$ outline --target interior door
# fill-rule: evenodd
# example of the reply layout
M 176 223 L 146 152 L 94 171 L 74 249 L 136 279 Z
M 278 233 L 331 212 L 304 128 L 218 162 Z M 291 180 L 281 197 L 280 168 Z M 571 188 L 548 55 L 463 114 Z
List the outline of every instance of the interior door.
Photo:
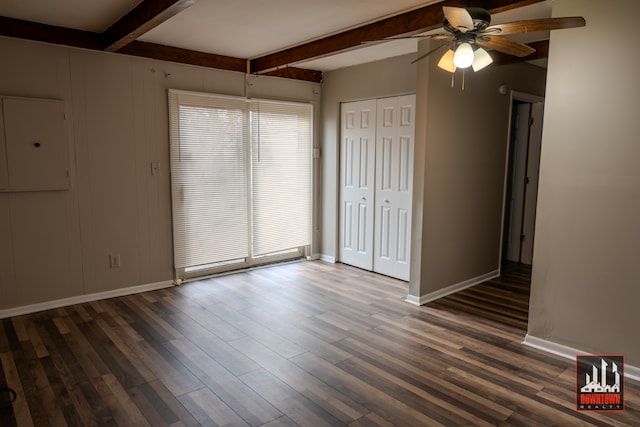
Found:
M 373 239 L 375 164 L 376 100 L 371 100 L 346 103 L 341 104 L 340 183 L 340 218 L 339 259 L 345 263 L 369 270 L 373 269 Z
M 404 96 L 377 100 L 376 141 L 376 155 L 375 222 L 373 271 L 404 280 L 409 280 L 409 268 L 413 167 L 415 95 Z
M 507 190 L 504 244 L 504 258 L 509 261 L 532 264 L 535 227 L 535 223 L 542 129 L 543 102 L 516 101 L 513 105 L 512 127 L 511 132 L 512 138 L 510 147 L 509 174 Z
M 531 108 L 531 104 L 527 103 L 514 104 L 512 122 L 514 139 L 512 140 L 510 154 L 511 157 L 510 162 L 511 167 L 509 181 L 510 192 L 509 190 L 508 207 L 507 211 L 509 215 L 508 222 L 509 226 L 507 230 L 506 259 L 510 261 L 520 262 L 520 257 L 522 237 L 522 224 L 524 208 L 524 201 L 526 182 L 527 157 L 529 141 L 529 121 Z
M 542 101 L 531 104 L 529 135 L 529 143 L 527 163 L 527 176 L 526 181 L 527 185 L 525 194 L 522 230 L 523 239 L 520 257 L 522 263 L 531 265 L 533 261 L 533 250 L 535 231 L 535 224 L 537 201 L 539 170 L 540 165 L 542 130 L 543 106 Z

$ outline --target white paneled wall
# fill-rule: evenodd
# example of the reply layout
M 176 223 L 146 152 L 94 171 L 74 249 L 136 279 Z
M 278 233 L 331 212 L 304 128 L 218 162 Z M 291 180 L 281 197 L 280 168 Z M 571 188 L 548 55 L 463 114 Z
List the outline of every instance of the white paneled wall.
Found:
M 0 95 L 57 99 L 64 101 L 71 173 L 71 188 L 60 192 L 0 193 L 0 317 L 84 298 L 91 299 L 91 295 L 110 295 L 140 287 L 158 287 L 171 285 L 173 268 L 168 153 L 167 88 L 173 88 L 231 95 L 250 96 L 253 92 L 285 99 L 319 102 L 319 84 L 264 77 L 253 77 L 248 84 L 244 74 L 18 40 L 0 37 Z M 120 267 L 111 267 L 110 256 L 119 255 Z M 159 164 L 159 173 L 152 174 L 151 163 Z

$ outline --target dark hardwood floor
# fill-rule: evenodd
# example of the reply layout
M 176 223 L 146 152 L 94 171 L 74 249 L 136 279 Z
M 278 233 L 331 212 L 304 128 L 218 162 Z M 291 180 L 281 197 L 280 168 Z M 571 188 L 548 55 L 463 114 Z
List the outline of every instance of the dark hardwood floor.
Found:
M 433 302 L 430 306 L 452 311 L 476 318 L 476 321 L 480 320 L 492 323 L 498 322 L 505 325 L 509 325 L 522 330 L 524 336 L 527 329 L 531 273 L 531 266 L 515 263 L 505 262 L 501 269 L 501 277 L 480 284 Z
M 270 426 L 425 426 L 640 425 L 640 383 L 629 380 L 625 382 L 625 412 L 587 413 L 575 411 L 575 363 L 521 345 L 526 329 L 530 272 L 513 265 L 505 267 L 504 276 L 419 308 L 405 302 L 407 283 L 339 264 L 299 262 L 184 284 L 180 287 L 70 306 L 0 321 L 0 382 L 15 388 L 19 396 L 13 405 L 0 409 L 0 426 L 95 425 L 150 426 L 181 425 Z

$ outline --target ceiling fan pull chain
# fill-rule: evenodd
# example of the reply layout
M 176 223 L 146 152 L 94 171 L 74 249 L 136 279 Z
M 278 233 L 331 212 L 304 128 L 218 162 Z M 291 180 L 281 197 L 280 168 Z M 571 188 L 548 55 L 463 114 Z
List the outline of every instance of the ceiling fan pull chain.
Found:
M 466 90 L 465 89 L 465 73 L 466 69 L 463 68 L 462 73 L 462 91 Z
M 451 75 L 451 87 L 453 90 L 454 86 L 454 82 L 455 72 L 452 72 Z

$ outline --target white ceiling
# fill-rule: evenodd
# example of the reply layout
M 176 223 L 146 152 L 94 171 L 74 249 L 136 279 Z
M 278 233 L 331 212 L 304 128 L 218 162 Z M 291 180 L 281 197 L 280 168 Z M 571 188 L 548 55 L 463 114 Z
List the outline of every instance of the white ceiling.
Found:
M 199 0 L 196 4 L 145 34 L 140 40 L 218 54 L 244 58 L 254 58 L 376 20 L 435 2 L 419 0 L 271 0 Z
M 293 46 L 434 3 L 438 0 L 260 0 L 198 0 L 195 4 L 144 34 L 138 40 L 209 53 L 248 59 L 254 58 Z M 0 0 L 0 16 L 25 20 L 100 33 L 137 5 L 140 0 Z M 361 48 L 295 65 L 301 68 L 325 71 L 415 52 L 417 48 L 417 40 L 397 40 L 378 44 L 366 45 Z M 493 23 L 507 22 L 515 20 L 551 17 L 551 0 L 541 2 L 493 16 Z

